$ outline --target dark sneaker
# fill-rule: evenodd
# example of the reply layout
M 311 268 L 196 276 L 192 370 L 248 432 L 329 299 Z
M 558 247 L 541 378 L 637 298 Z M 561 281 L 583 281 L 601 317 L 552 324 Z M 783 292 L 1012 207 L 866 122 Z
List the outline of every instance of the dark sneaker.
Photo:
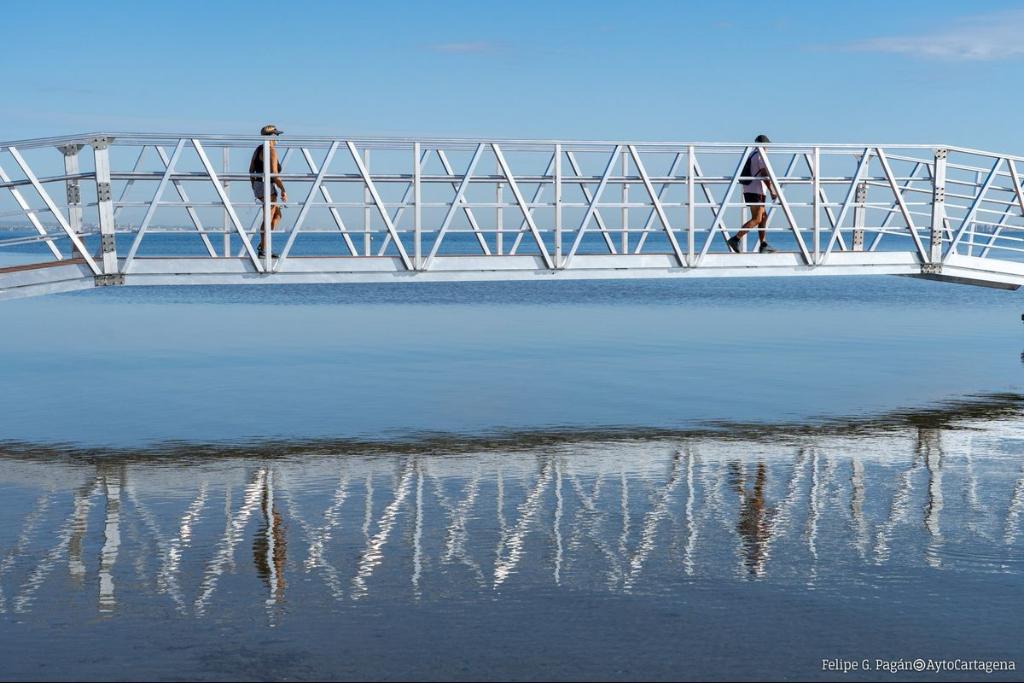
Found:
M 734 253 L 741 253 L 740 242 L 739 236 L 734 236 L 727 240 L 727 244 L 730 250 Z
M 778 250 L 771 246 L 766 242 L 761 242 L 759 248 L 759 253 L 776 253 Z

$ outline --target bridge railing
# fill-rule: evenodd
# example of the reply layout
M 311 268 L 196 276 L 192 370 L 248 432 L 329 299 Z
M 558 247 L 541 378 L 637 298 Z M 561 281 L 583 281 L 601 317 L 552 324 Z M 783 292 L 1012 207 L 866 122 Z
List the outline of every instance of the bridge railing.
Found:
M 711 265 L 708 257 L 728 253 L 726 241 L 748 219 L 742 175 L 746 158 L 760 149 L 780 198 L 767 204 L 769 242 L 805 270 L 830 264 L 842 253 L 899 253 L 934 271 L 960 256 L 1024 262 L 1024 202 L 1020 174 L 1023 158 L 961 148 L 917 145 L 658 143 L 379 138 L 282 138 L 276 142 L 282 170 L 275 175 L 266 163 L 250 173 L 253 150 L 270 144 L 264 138 L 244 136 L 97 134 L 0 144 L 0 228 L 0 268 L 76 262 L 97 277 L 125 277 L 153 258 L 232 259 L 245 264 L 246 272 L 270 275 L 313 266 L 301 259 L 343 259 L 345 269 L 386 267 L 413 272 L 468 268 L 565 270 L 596 267 L 693 269 Z M 266 191 L 258 201 L 254 189 L 270 188 L 276 178 L 285 183 L 287 198 Z M 269 230 L 274 206 L 284 213 L 277 231 Z M 262 232 L 267 249 L 257 253 Z M 455 256 L 486 259 L 450 261 Z

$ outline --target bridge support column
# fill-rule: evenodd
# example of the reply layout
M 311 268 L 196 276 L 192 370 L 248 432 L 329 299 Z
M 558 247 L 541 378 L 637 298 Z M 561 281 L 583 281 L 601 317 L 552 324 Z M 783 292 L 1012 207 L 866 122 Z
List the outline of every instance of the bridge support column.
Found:
M 73 232 L 80 234 L 82 230 L 83 212 L 81 203 L 80 180 L 70 178 L 65 181 L 68 211 L 68 222 Z M 80 170 L 78 154 L 82 148 L 82 144 L 68 144 L 60 148 L 64 156 L 65 175 L 69 176 L 77 175 Z M 73 243 L 71 258 L 80 258 L 81 255 Z
M 945 217 L 945 193 L 946 173 L 948 150 L 944 149 L 936 149 L 934 154 L 933 179 L 933 197 L 929 254 L 929 261 L 932 268 L 941 267 L 943 256 L 943 236 Z
M 116 236 L 111 184 L 111 173 L 109 155 L 110 138 L 95 138 L 90 143 L 93 149 L 96 184 L 98 219 L 100 231 L 100 255 L 102 259 L 102 269 L 103 275 L 97 278 L 97 285 L 123 284 L 123 276 L 119 274 L 119 267 L 116 246 Z

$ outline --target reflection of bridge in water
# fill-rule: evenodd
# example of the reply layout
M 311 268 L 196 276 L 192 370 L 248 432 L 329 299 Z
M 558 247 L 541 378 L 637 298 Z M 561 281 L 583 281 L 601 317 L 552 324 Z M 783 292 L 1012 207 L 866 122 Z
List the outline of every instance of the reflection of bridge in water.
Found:
M 966 561 L 986 571 L 1021 572 L 1020 525 L 1024 504 L 1023 430 L 1012 421 L 969 419 L 953 428 L 904 425 L 870 434 L 791 435 L 768 439 L 701 437 L 673 439 L 564 442 L 512 451 L 502 448 L 460 453 L 398 452 L 280 457 L 51 459 L 22 453 L 6 456 L 0 482 L 7 525 L 0 533 L 0 612 L 26 613 L 43 600 L 67 601 L 66 591 L 96 594 L 100 613 L 113 613 L 124 598 L 165 600 L 182 614 L 201 615 L 218 608 L 219 592 L 264 601 L 271 613 L 295 592 L 342 601 L 369 599 L 377 592 L 423 600 L 465 591 L 491 592 L 543 586 L 626 592 L 705 577 L 824 583 L 835 567 L 883 570 L 894 565 L 940 570 Z

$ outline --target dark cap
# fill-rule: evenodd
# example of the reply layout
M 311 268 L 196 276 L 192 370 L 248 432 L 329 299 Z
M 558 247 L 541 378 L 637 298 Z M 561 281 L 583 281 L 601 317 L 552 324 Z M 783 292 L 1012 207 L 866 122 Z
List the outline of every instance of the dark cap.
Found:
M 769 143 L 771 142 L 767 135 L 761 134 L 756 137 L 755 140 L 756 143 Z
M 265 136 L 276 135 L 280 135 L 284 132 L 280 130 L 273 124 L 268 124 L 263 126 L 260 132 L 261 135 Z

